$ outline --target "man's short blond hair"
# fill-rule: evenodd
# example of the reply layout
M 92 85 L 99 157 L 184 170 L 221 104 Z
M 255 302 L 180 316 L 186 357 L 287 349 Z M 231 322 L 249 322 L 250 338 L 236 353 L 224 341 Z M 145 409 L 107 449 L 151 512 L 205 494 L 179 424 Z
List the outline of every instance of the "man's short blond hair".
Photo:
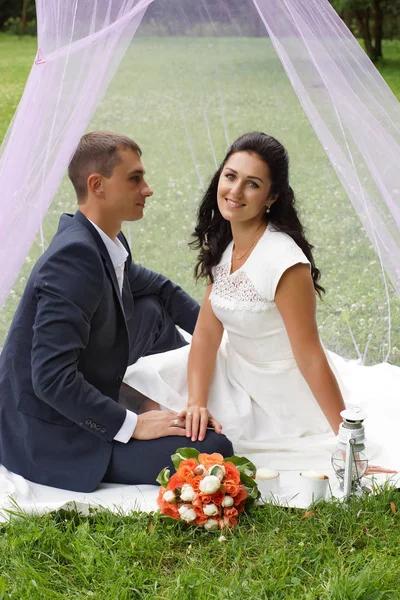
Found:
M 71 161 L 68 170 L 68 175 L 74 187 L 78 199 L 78 203 L 84 203 L 88 194 L 87 183 L 88 177 L 93 173 L 98 173 L 105 177 L 111 177 L 114 169 L 121 162 L 121 158 L 118 152 L 121 149 L 130 149 L 140 157 L 142 154 L 141 150 L 137 143 L 127 136 L 121 134 L 105 131 L 95 131 L 83 135 Z

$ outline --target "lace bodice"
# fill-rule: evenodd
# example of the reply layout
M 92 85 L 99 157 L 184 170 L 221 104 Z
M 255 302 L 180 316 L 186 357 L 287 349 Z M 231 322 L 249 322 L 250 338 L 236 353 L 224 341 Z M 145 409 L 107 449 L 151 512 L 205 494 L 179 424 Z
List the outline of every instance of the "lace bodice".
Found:
M 287 234 L 277 231 L 270 224 L 252 252 L 240 269 L 230 274 L 232 257 L 233 241 L 229 244 L 224 253 L 219 264 L 213 270 L 213 284 L 211 299 L 213 305 L 232 310 L 241 310 L 260 311 L 269 309 L 275 305 L 274 301 L 276 288 L 283 273 L 291 266 L 300 262 L 310 264 L 302 251 L 293 240 Z
M 213 271 L 214 283 L 211 298 L 213 305 L 230 310 L 241 310 L 260 311 L 265 310 L 275 303 L 269 301 L 259 293 L 245 271 L 239 270 L 230 275 L 230 264 L 218 265 Z
M 269 226 L 242 267 L 230 274 L 233 242 L 229 244 L 222 257 L 220 262 L 213 270 L 213 285 L 210 299 L 214 313 L 221 322 L 228 337 L 232 349 L 254 362 L 260 362 L 292 358 L 293 354 L 283 321 L 274 301 L 276 288 L 282 275 L 286 269 L 298 263 L 308 263 L 307 259 L 295 242 L 287 235 Z

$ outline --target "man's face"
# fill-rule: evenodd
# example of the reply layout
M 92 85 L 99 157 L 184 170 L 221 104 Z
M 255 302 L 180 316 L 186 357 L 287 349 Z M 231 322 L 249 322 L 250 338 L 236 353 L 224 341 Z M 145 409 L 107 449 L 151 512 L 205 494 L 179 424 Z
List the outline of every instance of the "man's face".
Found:
M 114 217 L 119 221 L 133 221 L 140 220 L 143 216 L 146 199 L 154 194 L 144 178 L 145 170 L 140 158 L 134 151 L 127 149 L 120 149 L 118 152 L 122 162 L 115 167 L 110 178 L 102 177 L 104 208 L 108 211 L 112 212 Z

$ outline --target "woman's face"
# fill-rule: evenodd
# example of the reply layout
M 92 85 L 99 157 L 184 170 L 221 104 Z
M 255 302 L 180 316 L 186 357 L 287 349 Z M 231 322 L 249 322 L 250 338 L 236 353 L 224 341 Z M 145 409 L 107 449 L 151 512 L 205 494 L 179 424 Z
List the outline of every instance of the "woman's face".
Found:
M 223 217 L 232 223 L 237 222 L 261 223 L 267 206 L 273 202 L 270 196 L 271 183 L 269 169 L 265 162 L 259 158 L 257 154 L 246 152 L 237 152 L 230 157 L 223 168 L 218 184 L 217 197 L 218 207 Z

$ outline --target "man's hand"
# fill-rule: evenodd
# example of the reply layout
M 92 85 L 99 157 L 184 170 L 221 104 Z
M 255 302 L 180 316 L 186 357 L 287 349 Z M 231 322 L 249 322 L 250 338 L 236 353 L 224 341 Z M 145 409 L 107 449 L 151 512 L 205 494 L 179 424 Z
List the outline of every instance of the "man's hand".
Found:
M 137 424 L 131 438 L 141 440 L 150 440 L 168 436 L 185 436 L 185 419 L 170 411 L 152 410 L 139 415 L 138 414 Z
M 178 416 L 180 419 L 184 419 L 186 428 L 186 436 L 191 438 L 191 442 L 196 440 L 203 441 L 205 437 L 207 428 L 209 426 L 215 430 L 218 434 L 222 433 L 222 427 L 220 423 L 216 421 L 216 419 L 212 417 L 207 408 L 199 405 L 190 405 L 184 410 L 180 412 Z

